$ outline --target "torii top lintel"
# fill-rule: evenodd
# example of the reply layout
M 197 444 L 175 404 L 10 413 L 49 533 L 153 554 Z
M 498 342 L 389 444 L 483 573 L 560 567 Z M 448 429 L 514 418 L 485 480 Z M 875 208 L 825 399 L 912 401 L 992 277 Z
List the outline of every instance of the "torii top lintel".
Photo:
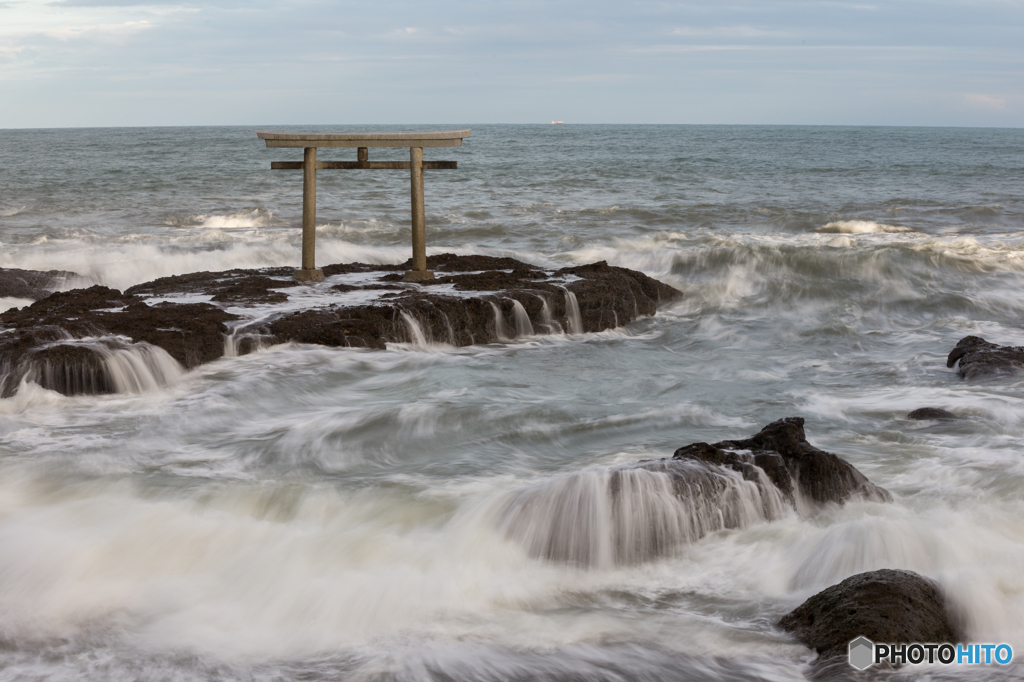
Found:
M 395 133 L 286 133 L 259 131 L 256 136 L 265 141 L 267 147 L 279 148 L 284 147 L 298 148 L 315 147 L 325 148 L 332 147 L 348 148 L 369 147 L 457 147 L 462 145 L 463 138 L 470 136 L 470 129 L 450 131 Z

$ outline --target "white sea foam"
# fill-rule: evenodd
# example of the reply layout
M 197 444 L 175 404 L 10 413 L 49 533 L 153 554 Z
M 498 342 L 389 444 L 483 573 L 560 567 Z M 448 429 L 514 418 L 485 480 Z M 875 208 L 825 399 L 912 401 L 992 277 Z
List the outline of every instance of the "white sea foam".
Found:
M 181 224 L 186 227 L 222 229 L 237 228 L 248 228 L 265 227 L 274 224 L 272 212 L 262 209 L 254 209 L 250 211 L 244 211 L 223 215 L 192 215 Z
M 11 297 L 0 297 L 0 313 L 13 308 L 23 307 L 33 303 L 33 299 L 27 299 Z
M 863 220 L 848 220 L 844 221 L 834 221 L 817 228 L 818 232 L 830 233 L 853 234 L 884 233 L 896 233 L 913 231 L 910 227 L 892 225 Z

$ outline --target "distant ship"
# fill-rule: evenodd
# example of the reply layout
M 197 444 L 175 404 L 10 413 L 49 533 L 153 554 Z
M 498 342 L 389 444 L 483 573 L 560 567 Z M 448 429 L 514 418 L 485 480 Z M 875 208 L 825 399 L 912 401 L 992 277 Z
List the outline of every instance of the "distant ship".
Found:
M 550 122 L 553 124 L 564 124 L 564 121 L 558 121 L 554 120 Z

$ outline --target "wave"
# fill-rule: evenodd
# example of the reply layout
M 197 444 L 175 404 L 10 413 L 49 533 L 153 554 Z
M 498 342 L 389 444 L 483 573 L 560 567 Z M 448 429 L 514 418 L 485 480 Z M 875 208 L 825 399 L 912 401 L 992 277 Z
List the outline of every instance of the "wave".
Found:
M 828 233 L 853 234 L 886 233 L 890 233 L 909 232 L 914 230 L 909 227 L 891 225 L 864 220 L 833 221 L 817 228 L 817 232 Z
M 242 211 L 225 215 L 193 215 L 180 222 L 173 222 L 169 224 L 183 227 L 220 229 L 239 228 L 253 228 L 270 226 L 274 224 L 272 211 L 258 208 L 250 211 Z
M 30 305 L 34 301 L 31 299 L 27 299 L 12 297 L 0 297 L 0 313 L 13 308 L 18 308 Z

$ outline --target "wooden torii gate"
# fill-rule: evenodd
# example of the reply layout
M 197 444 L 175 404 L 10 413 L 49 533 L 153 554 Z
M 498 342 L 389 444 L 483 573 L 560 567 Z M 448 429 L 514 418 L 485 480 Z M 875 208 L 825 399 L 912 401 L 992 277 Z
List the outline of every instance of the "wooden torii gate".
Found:
M 258 138 L 264 140 L 268 148 L 304 148 L 304 160 L 300 162 L 271 162 L 271 169 L 303 170 L 303 232 L 301 269 L 295 271 L 295 278 L 301 281 L 323 281 L 324 273 L 315 267 L 316 173 L 317 169 L 371 169 L 410 170 L 411 194 L 413 268 L 405 274 L 405 281 L 419 281 L 433 279 L 433 273 L 426 269 L 424 196 L 423 170 L 457 169 L 457 161 L 423 161 L 424 147 L 456 147 L 462 145 L 462 140 L 470 135 L 470 129 L 453 131 L 410 133 L 282 133 L 258 131 Z M 369 147 L 409 147 L 411 161 L 368 161 Z M 357 161 L 317 161 L 318 147 L 357 148 Z

